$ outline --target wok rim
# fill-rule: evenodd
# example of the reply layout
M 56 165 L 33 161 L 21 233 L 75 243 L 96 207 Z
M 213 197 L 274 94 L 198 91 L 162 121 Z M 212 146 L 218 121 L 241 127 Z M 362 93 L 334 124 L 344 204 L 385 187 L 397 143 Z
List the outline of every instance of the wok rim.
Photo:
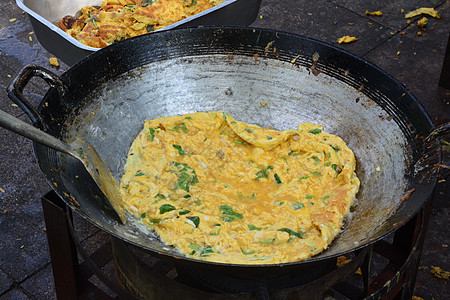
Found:
M 60 193 L 52 184 L 53 181 L 43 172 L 44 178 L 58 195 L 71 209 L 76 211 L 85 219 L 103 231 L 127 243 L 150 252 L 160 258 L 177 263 L 186 263 L 201 268 L 207 268 L 211 267 L 223 270 L 225 268 L 238 269 L 258 269 L 263 268 L 270 272 L 271 269 L 283 267 L 285 269 L 312 264 L 316 264 L 335 259 L 339 256 L 351 253 L 369 246 L 386 237 L 393 233 L 405 223 L 415 216 L 431 198 L 437 181 L 437 173 L 433 174 L 427 184 L 422 184 L 423 188 L 421 205 L 406 217 L 402 219 L 402 223 L 391 230 L 377 237 L 356 246 L 349 250 L 323 257 L 317 256 L 310 257 L 304 260 L 292 262 L 272 264 L 237 264 L 208 261 L 190 258 L 180 253 L 164 252 L 159 251 L 129 240 L 110 231 L 100 224 L 91 218 L 84 212 L 66 200 L 66 197 Z M 120 47 L 124 47 L 129 44 L 133 44 L 135 40 L 147 38 L 151 39 L 160 36 L 171 35 L 174 33 L 189 33 L 195 31 L 210 30 L 214 31 L 221 30 L 258 31 L 276 35 L 283 35 L 287 37 L 302 40 L 328 48 L 332 49 L 364 64 L 369 68 L 381 73 L 384 77 L 402 89 L 411 99 L 421 112 L 431 130 L 435 127 L 429 115 L 423 106 L 418 100 L 404 85 L 391 75 L 373 63 L 350 52 L 337 46 L 312 38 L 293 33 L 278 30 L 254 27 L 234 26 L 201 26 L 197 27 L 181 28 L 172 29 L 168 31 L 161 31 L 130 38 L 101 49 L 89 55 L 76 63 L 60 76 L 65 82 L 76 69 L 83 65 L 93 61 L 99 56 L 107 55 L 111 52 Z M 429 147 L 438 155 L 437 160 L 441 162 L 441 149 L 438 142 L 434 141 Z M 41 111 L 48 96 L 53 88 L 51 86 L 39 105 L 39 112 Z M 385 220 L 384 223 L 388 222 L 402 207 L 404 203 L 395 208 L 395 213 Z M 36 159 L 39 162 L 37 151 L 37 143 L 33 142 L 33 148 Z M 325 253 L 328 248 L 317 254 L 319 255 Z M 417 186 L 417 182 L 413 180 L 412 184 Z M 131 68 L 126 71 L 132 71 L 135 68 Z M 413 194 L 412 197 L 420 197 Z M 417 175 L 412 178 L 417 179 Z M 161 62 L 168 58 L 160 60 Z M 42 172 L 41 164 L 39 164 Z

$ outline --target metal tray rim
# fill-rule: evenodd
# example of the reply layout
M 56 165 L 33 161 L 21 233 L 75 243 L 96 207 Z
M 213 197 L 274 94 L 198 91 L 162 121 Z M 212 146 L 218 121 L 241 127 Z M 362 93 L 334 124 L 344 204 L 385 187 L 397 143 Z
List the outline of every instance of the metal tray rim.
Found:
M 28 14 L 68 41 L 72 44 L 79 48 L 90 51 L 97 51 L 101 49 L 101 48 L 90 47 L 83 44 L 68 34 L 48 20 L 40 15 L 36 12 L 25 5 L 24 0 L 16 0 L 16 4 L 23 10 Z M 168 30 L 182 25 L 212 12 L 218 10 L 235 2 L 239 0 L 224 0 L 224 2 L 207 10 L 206 10 L 195 15 L 172 24 L 160 29 L 154 31 L 154 32 Z

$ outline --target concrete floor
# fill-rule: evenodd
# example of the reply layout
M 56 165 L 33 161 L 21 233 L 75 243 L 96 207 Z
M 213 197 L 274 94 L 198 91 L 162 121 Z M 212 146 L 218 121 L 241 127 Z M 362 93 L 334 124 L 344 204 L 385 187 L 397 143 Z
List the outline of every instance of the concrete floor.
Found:
M 336 39 L 347 34 L 359 37 L 357 42 L 341 46 L 345 49 L 374 63 L 404 83 L 426 108 L 436 125 L 450 121 L 449 107 L 450 91 L 437 88 L 450 28 L 450 2 L 442 0 L 391 1 L 333 0 L 298 1 L 294 0 L 263 0 L 258 18 L 252 26 L 281 30 L 304 35 L 336 45 Z M 0 127 L 0 299 L 55 299 L 55 293 L 40 199 L 50 188 L 43 178 L 34 157 L 30 142 Z M 49 65 L 48 58 L 52 56 L 38 42 L 26 14 L 19 9 L 14 1 L 0 0 L 0 109 L 26 121 L 25 114 L 8 99 L 5 89 L 14 74 L 25 64 L 39 64 L 61 75 L 69 66 L 62 64 L 58 70 Z M 429 273 L 431 266 L 439 266 L 446 271 L 450 271 L 449 250 L 449 184 L 445 179 L 449 173 L 442 169 L 431 216 L 425 247 L 417 279 L 415 294 L 425 299 L 448 299 L 450 288 L 447 280 L 435 278 Z M 427 30 L 419 37 L 416 26 L 409 26 L 401 13 L 402 8 L 406 12 L 419 7 L 435 7 L 441 14 L 441 19 L 429 18 Z M 33 79 L 26 89 L 26 95 L 36 106 L 48 87 L 41 80 Z M 94 226 L 81 222 L 79 226 L 86 244 L 94 243 L 103 237 Z M 372 11 L 379 10 L 383 12 L 382 17 L 366 16 L 366 10 Z M 447 149 L 445 153 L 447 166 L 449 154 Z

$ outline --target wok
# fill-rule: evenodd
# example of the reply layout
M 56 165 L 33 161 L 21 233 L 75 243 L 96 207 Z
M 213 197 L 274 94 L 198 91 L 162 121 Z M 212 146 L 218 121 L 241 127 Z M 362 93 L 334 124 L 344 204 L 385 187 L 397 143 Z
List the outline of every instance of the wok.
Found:
M 121 224 L 101 192 L 78 161 L 67 155 L 34 142 L 35 155 L 46 179 L 58 194 L 72 209 L 103 230 L 121 239 L 145 249 L 164 259 L 175 259 L 179 264 L 253 276 L 269 276 L 279 271 L 286 272 L 313 265 L 363 247 L 380 239 L 397 229 L 416 213 L 430 197 L 437 179 L 432 167 L 441 160 L 437 141 L 424 142 L 424 138 L 433 130 L 432 122 L 418 101 L 396 80 L 372 64 L 343 50 L 319 41 L 292 34 L 260 29 L 232 27 L 204 27 L 160 32 L 126 40 L 103 49 L 83 59 L 59 77 L 47 70 L 37 66 L 26 66 L 8 87 L 9 95 L 28 115 L 35 125 L 58 138 L 69 141 L 80 135 L 92 144 L 110 168 L 117 181 L 121 178 L 128 149 L 142 127 L 145 119 L 210 110 L 224 110 L 239 120 L 282 130 L 295 127 L 301 122 L 312 122 L 322 124 L 327 132 L 341 136 L 355 153 L 357 160 L 357 174 L 361 181 L 361 189 L 357 196 L 357 202 L 341 233 L 326 251 L 306 261 L 266 265 L 242 265 L 207 262 L 184 257 L 133 221 Z M 36 109 L 23 98 L 22 90 L 33 76 L 43 77 L 51 86 Z

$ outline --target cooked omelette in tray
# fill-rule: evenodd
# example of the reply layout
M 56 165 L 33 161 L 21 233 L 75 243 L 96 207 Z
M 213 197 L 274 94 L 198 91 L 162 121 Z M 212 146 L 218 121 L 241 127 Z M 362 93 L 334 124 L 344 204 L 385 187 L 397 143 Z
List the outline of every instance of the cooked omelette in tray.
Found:
M 317 254 L 326 249 L 339 232 L 359 189 L 359 181 L 355 173 L 355 156 L 340 137 L 323 132 L 322 126 L 309 123 L 300 124 L 297 130 L 280 131 L 240 122 L 225 112 L 200 112 L 181 116 L 166 117 L 145 121 L 144 127 L 131 146 L 120 188 L 127 210 L 143 223 L 155 231 L 163 242 L 174 247 L 188 257 L 209 261 L 239 264 L 268 264 L 300 261 Z
M 169 25 L 189 17 L 213 7 L 223 2 L 222 0 L 104 0 L 98 8 L 90 6 L 83 7 L 80 12 L 80 16 L 67 16 L 59 21 L 59 27 L 67 33 L 85 45 L 97 48 L 101 48 L 121 40 L 151 32 Z

